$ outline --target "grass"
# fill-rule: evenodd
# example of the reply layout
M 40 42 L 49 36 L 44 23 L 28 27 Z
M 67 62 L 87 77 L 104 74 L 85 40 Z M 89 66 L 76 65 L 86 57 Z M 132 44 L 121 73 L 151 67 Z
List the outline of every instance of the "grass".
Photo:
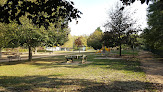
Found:
M 39 59 L 34 59 L 33 62 L 29 62 L 25 61 L 17 62 L 1 63 L 0 70 L 0 91 L 7 91 L 12 92 L 16 91 L 27 92 L 38 91 L 59 92 L 72 92 L 70 91 L 79 92 L 119 92 L 140 91 L 150 89 L 149 87 L 150 83 L 146 81 L 144 73 L 140 67 L 140 62 L 136 59 L 128 60 L 110 60 L 104 59 L 100 60 L 98 59 L 94 59 L 96 54 L 88 52 L 87 53 L 83 53 L 88 55 L 88 61 L 90 61 L 93 63 L 85 64 L 79 64 L 74 65 L 64 63 L 66 62 L 64 56 L 58 56 Z M 79 62 L 78 60 L 74 62 Z
M 132 55 L 135 54 L 133 55 L 138 55 L 138 50 L 134 50 L 134 53 L 133 50 L 122 50 L 122 53 L 121 51 L 122 55 Z M 114 52 L 113 50 L 110 52 L 114 53 L 119 54 L 119 50 L 115 50 Z

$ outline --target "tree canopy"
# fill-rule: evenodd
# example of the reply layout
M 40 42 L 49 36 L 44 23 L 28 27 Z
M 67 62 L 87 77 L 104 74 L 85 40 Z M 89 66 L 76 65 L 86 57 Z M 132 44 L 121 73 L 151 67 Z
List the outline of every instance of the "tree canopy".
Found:
M 148 16 L 147 14 L 148 20 L 148 26 L 143 32 L 143 36 L 145 40 L 145 43 L 146 47 L 152 50 L 158 49 L 162 47 L 163 45 L 163 25 L 162 27 L 163 23 L 163 2 L 161 1 L 156 1 L 158 2 L 154 2 L 154 3 L 149 5 L 148 12 Z
M 87 41 L 87 45 L 93 47 L 95 50 L 103 48 L 102 47 L 102 40 L 101 42 L 102 38 L 102 34 L 103 35 L 102 31 L 96 30 L 88 37 Z M 98 29 L 98 28 L 97 27 L 97 29 Z M 100 30 L 101 30 L 101 29 L 100 28 Z
M 138 31 L 138 29 L 134 27 L 138 27 L 134 25 L 136 24 L 136 23 L 134 19 L 132 19 L 128 11 L 124 10 L 118 10 L 123 6 L 119 3 L 116 4 L 118 5 L 115 5 L 114 9 L 109 12 L 109 14 L 108 14 L 110 19 L 108 21 L 105 25 L 106 31 L 105 33 L 104 31 L 103 39 L 102 39 L 104 43 L 105 46 L 109 47 L 109 46 L 113 47 L 116 46 L 120 46 L 120 57 L 121 55 L 121 45 L 123 44 L 127 44 L 128 40 L 127 42 L 128 39 L 127 39 L 131 34 L 139 32 Z
M 119 0 L 123 2 L 123 4 L 127 5 L 131 5 L 130 4 L 135 2 L 137 0 Z M 141 5 L 142 4 L 146 2 L 147 5 L 149 2 L 150 1 L 155 1 L 157 0 L 138 0 L 141 1 Z
M 66 21 L 67 21 L 72 21 L 70 20 L 80 18 L 80 14 L 82 14 L 78 9 L 74 8 L 74 3 L 72 1 L 60 0 L 8 0 L 5 2 L 1 3 L 0 8 L 0 22 L 8 23 L 12 23 L 10 22 L 14 21 L 18 24 L 23 24 L 20 21 L 20 17 L 21 17 L 27 14 L 27 18 L 34 24 L 39 26 L 39 27 L 43 26 L 47 29 L 50 24 L 48 23 L 53 23 L 58 22 L 58 20 L 60 17 L 65 20 L 62 24 L 62 25 L 64 28 L 67 23 Z

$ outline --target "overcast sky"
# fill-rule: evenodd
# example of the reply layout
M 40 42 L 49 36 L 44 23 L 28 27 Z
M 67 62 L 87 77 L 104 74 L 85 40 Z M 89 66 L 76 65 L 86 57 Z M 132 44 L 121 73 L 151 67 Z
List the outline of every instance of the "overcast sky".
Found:
M 83 14 L 79 20 L 78 18 L 78 23 L 77 25 L 75 21 L 72 21 L 69 25 L 69 26 L 71 29 L 71 35 L 77 35 L 77 36 L 86 34 L 87 35 L 88 35 L 94 32 L 97 27 L 102 27 L 100 28 L 104 31 L 103 25 L 105 24 L 108 18 L 108 15 L 109 9 L 113 7 L 113 5 L 115 5 L 117 1 L 121 1 L 119 0 L 70 0 L 74 2 L 76 8 L 80 10 Z M 143 29 L 146 25 L 146 10 L 148 6 L 146 4 L 140 5 L 142 4 L 138 1 L 135 2 L 135 3 L 130 6 L 131 9 L 132 7 L 132 10 L 137 10 L 136 13 L 137 11 L 136 17 L 139 22 L 142 26 Z

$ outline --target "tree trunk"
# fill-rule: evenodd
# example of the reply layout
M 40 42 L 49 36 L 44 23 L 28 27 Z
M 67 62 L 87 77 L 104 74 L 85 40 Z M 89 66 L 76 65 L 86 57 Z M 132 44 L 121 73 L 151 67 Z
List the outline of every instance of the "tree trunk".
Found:
M 120 45 L 120 57 L 121 55 L 121 43 Z
M 29 53 L 28 60 L 31 61 L 32 61 L 32 49 L 30 45 L 29 48 Z
M 0 59 L 2 56 L 2 50 L 1 52 L 2 48 L 0 48 Z

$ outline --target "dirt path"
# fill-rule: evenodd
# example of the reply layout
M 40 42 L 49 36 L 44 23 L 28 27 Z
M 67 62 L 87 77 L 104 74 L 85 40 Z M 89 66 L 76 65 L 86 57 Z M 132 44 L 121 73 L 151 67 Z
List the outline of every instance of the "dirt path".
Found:
M 139 51 L 139 58 L 142 64 L 142 67 L 144 70 L 145 71 L 147 80 L 150 81 L 157 90 L 157 92 L 163 92 L 163 62 L 162 62 L 155 58 L 153 54 L 150 52 L 145 51 L 141 51 L 140 53 Z

